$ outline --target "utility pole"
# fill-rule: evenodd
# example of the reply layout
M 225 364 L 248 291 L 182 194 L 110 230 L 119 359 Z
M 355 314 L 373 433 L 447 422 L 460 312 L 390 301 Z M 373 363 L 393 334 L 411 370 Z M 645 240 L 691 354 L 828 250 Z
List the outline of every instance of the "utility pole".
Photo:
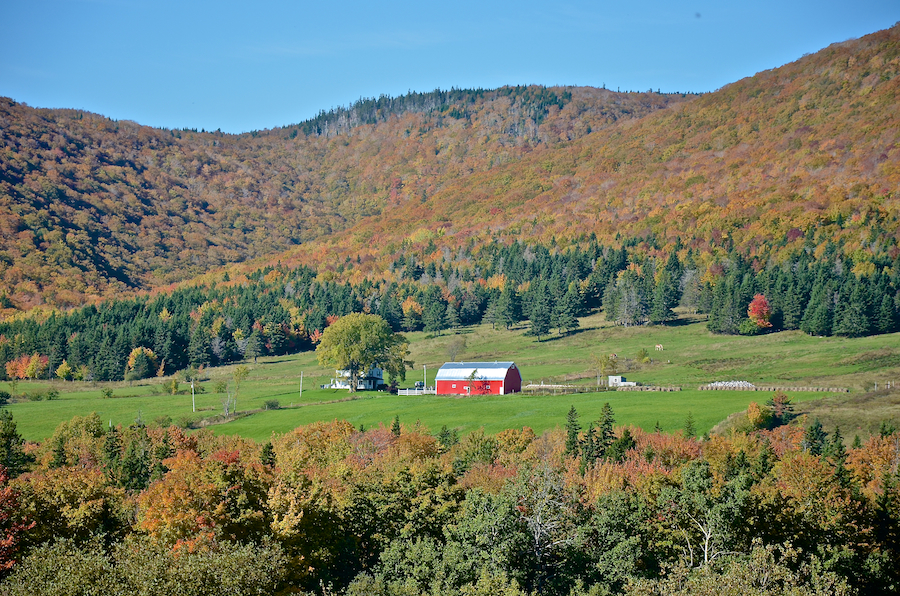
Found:
M 192 405 L 192 412 L 196 412 L 195 401 L 194 383 L 194 379 L 195 378 L 191 377 L 191 383 Z
M 301 371 L 300 385 L 299 390 L 300 388 L 300 397 L 302 401 L 303 380 L 303 371 Z

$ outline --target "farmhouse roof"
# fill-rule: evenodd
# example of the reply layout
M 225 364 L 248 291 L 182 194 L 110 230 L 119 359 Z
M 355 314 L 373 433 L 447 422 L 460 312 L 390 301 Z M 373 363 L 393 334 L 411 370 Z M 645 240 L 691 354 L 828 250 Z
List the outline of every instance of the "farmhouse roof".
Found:
M 475 370 L 475 379 L 480 380 L 500 380 L 504 379 L 510 369 L 517 369 L 514 362 L 453 362 L 446 363 L 439 369 L 435 380 L 467 380 Z

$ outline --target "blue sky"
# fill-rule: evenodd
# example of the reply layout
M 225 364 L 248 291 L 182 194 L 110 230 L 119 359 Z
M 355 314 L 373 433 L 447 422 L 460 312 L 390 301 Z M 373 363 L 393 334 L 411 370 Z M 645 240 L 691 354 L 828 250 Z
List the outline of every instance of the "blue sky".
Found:
M 506 84 L 589 85 L 625 90 L 710 91 L 754 73 L 781 65 L 834 43 L 889 27 L 900 19 L 899 0 L 712 2 L 708 1 L 582 2 L 459 0 L 452 2 L 337 2 L 141 0 L 1 0 L 0 5 L 0 94 L 33 106 L 77 108 L 153 126 L 244 132 L 296 123 L 327 109 L 365 97 L 454 87 L 498 87 Z

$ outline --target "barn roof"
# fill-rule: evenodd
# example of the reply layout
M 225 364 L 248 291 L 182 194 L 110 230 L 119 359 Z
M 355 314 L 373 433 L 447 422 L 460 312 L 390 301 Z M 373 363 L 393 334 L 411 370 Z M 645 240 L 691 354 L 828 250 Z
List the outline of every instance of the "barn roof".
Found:
M 446 363 L 439 369 L 435 380 L 467 380 L 475 370 L 475 380 L 500 380 L 504 379 L 510 369 L 517 370 L 514 362 L 454 362 L 450 363 Z

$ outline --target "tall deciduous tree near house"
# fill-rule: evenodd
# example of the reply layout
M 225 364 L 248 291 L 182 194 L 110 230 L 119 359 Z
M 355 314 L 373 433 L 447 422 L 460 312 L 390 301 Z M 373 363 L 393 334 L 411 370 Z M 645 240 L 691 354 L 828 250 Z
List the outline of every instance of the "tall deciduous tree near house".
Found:
M 349 371 L 350 391 L 355 391 L 361 373 L 365 373 L 373 366 L 377 365 L 389 374 L 390 379 L 405 379 L 406 366 L 411 365 L 406 359 L 409 355 L 408 342 L 404 336 L 393 332 L 385 320 L 381 316 L 361 313 L 352 313 L 341 318 L 326 329 L 316 350 L 319 364 L 337 369 Z

